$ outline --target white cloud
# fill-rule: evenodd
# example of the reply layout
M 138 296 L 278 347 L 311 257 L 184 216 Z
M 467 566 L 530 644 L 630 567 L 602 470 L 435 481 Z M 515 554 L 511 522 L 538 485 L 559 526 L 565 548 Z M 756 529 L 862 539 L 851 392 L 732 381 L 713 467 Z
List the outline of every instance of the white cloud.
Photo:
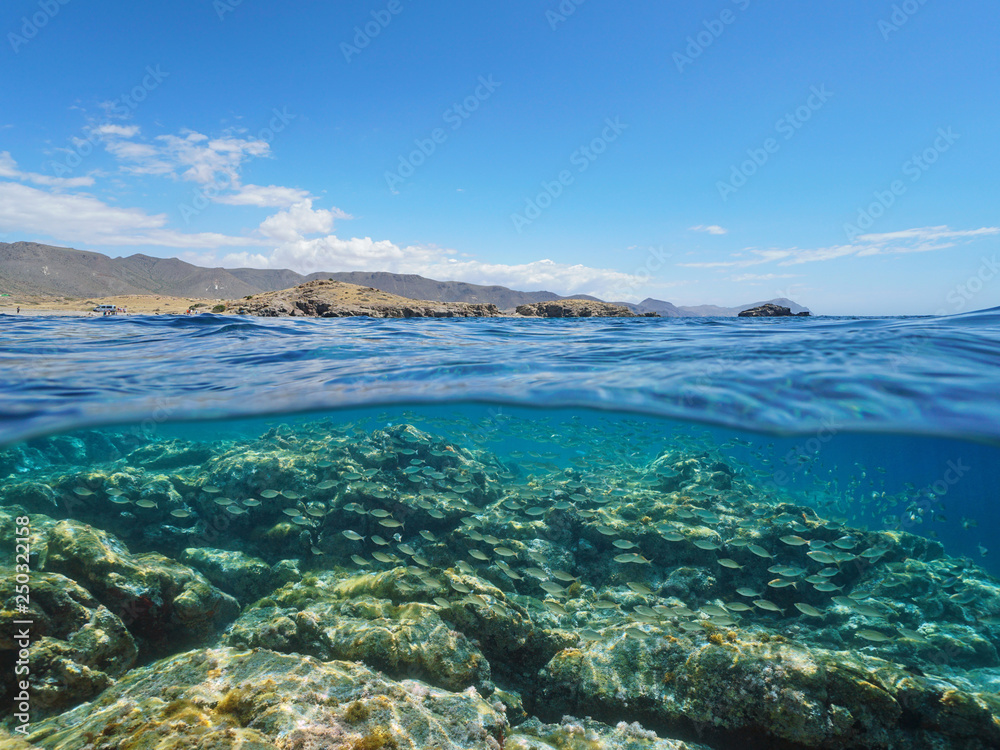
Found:
M 182 130 L 179 135 L 158 135 L 151 142 L 135 141 L 140 134 L 140 127 L 103 124 L 90 129 L 90 135 L 101 139 L 107 151 L 123 164 L 122 168 L 127 174 L 170 175 L 202 185 L 219 185 L 238 188 L 240 184 L 240 171 L 244 162 L 251 158 L 271 156 L 268 142 L 255 138 L 243 138 L 231 131 L 216 139 L 192 130 Z
M 221 137 L 212 138 L 196 131 L 182 130 L 179 135 L 160 135 L 149 141 L 135 140 L 140 133 L 139 127 L 104 124 L 89 129 L 90 137 L 100 139 L 108 153 L 121 163 L 125 174 L 169 176 L 216 188 L 212 200 L 220 204 L 291 209 L 295 204 L 314 199 L 306 190 L 276 185 L 262 186 L 242 183 L 241 171 L 245 163 L 252 158 L 271 156 L 269 144 L 264 140 L 243 138 L 231 132 Z M 347 214 L 334 209 L 334 218 L 350 218 Z M 77 139 L 81 145 L 85 139 Z
M 338 209 L 329 210 L 312 208 L 312 200 L 308 199 L 292 205 L 289 209 L 273 215 L 264 220 L 259 227 L 259 232 L 268 238 L 283 242 L 291 242 L 302 240 L 305 235 L 323 234 L 332 232 L 335 219 L 352 218 Z
M 331 235 L 321 238 L 288 242 L 268 253 L 232 252 L 219 261 L 223 267 L 287 268 L 306 274 L 319 271 L 381 271 L 419 275 L 440 280 L 453 280 L 479 284 L 497 284 L 523 290 L 546 290 L 564 294 L 590 294 L 604 298 L 617 296 L 616 292 L 649 286 L 648 279 L 609 269 L 594 268 L 578 264 L 564 264 L 545 259 L 522 264 L 496 264 L 473 260 L 459 260 L 455 251 L 432 246 L 413 246 L 401 247 L 387 240 L 376 241 L 369 237 L 344 239 Z
M 270 155 L 270 147 L 266 141 L 244 139 L 233 136 L 211 139 L 201 133 L 187 132 L 184 137 L 163 134 L 156 139 L 162 144 L 161 156 L 182 171 L 180 177 L 204 185 L 220 183 L 235 186 L 240 184 L 239 171 L 245 159 Z
M 12 179 L 57 188 L 67 188 L 91 186 L 94 182 L 93 176 L 86 176 L 70 178 L 60 178 L 38 173 L 24 172 L 18 169 L 16 162 L 6 150 L 0 153 L 0 178 Z
M 111 206 L 91 195 L 83 193 L 71 194 L 53 193 L 12 182 L 0 182 L 0 230 L 51 237 L 72 244 L 113 245 L 120 246 L 152 245 L 182 248 L 212 248 L 263 244 L 259 239 L 228 236 L 216 233 L 185 234 L 166 228 L 167 214 L 150 215 L 140 209 Z
M 800 275 L 794 274 L 775 274 L 743 274 L 731 277 L 727 280 L 738 283 L 768 281 L 780 279 L 795 278 Z
M 217 197 L 215 202 L 231 205 L 243 205 L 261 207 L 273 207 L 286 208 L 310 198 L 308 191 L 294 188 L 273 185 L 263 186 L 249 184 L 240 186 L 237 192 Z
M 89 128 L 89 132 L 100 137 L 114 136 L 126 138 L 132 138 L 140 133 L 140 127 L 135 125 L 125 126 L 107 123 L 98 126 Z
M 714 235 L 723 235 L 727 234 L 728 230 L 718 225 L 697 225 L 689 228 L 689 231 L 703 232 Z
M 786 266 L 825 261 L 848 257 L 861 257 L 926 252 L 945 249 L 982 237 L 1000 234 L 1000 227 L 986 227 L 970 230 L 953 230 L 946 226 L 936 226 L 910 229 L 889 233 L 860 235 L 856 243 L 812 249 L 791 248 L 787 249 L 748 249 L 731 255 L 732 260 L 704 262 L 680 263 L 680 267 L 709 269 L 740 268 L 772 263 Z
M 903 240 L 915 240 L 921 242 L 946 239 L 973 238 L 983 236 L 994 235 L 1000 233 L 1000 227 L 985 227 L 973 230 L 952 230 L 946 226 L 941 226 L 917 228 L 888 233 L 860 235 L 859 239 L 865 242 L 878 244 Z

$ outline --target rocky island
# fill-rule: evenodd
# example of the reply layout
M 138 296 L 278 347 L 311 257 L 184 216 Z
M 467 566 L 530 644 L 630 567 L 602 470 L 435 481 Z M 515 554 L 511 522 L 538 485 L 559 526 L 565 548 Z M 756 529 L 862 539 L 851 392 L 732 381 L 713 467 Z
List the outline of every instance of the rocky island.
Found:
M 288 289 L 247 296 L 240 300 L 227 302 L 225 311 L 229 313 L 265 317 L 299 316 L 304 317 L 343 317 L 362 316 L 378 318 L 403 318 L 426 317 L 440 318 L 463 317 L 501 317 L 501 311 L 493 304 L 421 301 L 398 296 L 367 287 L 332 280 L 316 280 Z
M 738 313 L 738 317 L 802 317 L 811 316 L 808 311 L 796 313 L 792 313 L 789 307 L 769 303 L 743 311 Z
M 262 293 L 227 302 L 212 311 L 266 317 L 321 317 L 325 318 L 361 316 L 377 318 L 434 318 L 519 316 L 549 318 L 608 317 L 659 317 L 654 313 L 638 314 L 621 305 L 586 299 L 561 300 L 520 305 L 513 311 L 502 311 L 493 303 L 447 302 L 410 299 L 373 288 L 332 280 L 314 280 L 289 289 Z
M 541 302 L 520 305 L 516 307 L 516 313 L 521 316 L 530 317 L 556 318 L 597 317 L 660 317 L 655 313 L 647 313 L 637 314 L 622 305 L 593 300 L 563 299 L 565 300 Z

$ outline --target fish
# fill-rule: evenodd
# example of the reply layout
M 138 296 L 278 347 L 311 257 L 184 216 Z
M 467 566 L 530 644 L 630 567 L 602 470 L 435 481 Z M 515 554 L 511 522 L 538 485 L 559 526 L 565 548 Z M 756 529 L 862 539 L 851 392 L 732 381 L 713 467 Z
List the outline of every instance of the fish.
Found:
M 650 636 L 650 634 L 635 626 L 632 626 L 625 628 L 624 633 L 631 638 L 638 640 L 647 640 Z
M 708 540 L 700 539 L 693 542 L 694 546 L 704 550 L 717 550 L 721 548 L 722 544 L 713 540 Z
M 615 562 L 622 563 L 651 564 L 651 561 L 638 554 L 629 553 L 627 554 L 618 555 L 613 558 Z
M 836 558 L 829 553 L 819 550 L 811 550 L 807 555 L 818 562 L 827 564 L 836 562 Z
M 791 535 L 780 537 L 780 541 L 791 546 L 800 546 L 808 544 L 807 540 L 799 536 Z
M 843 587 L 835 585 L 829 582 L 824 582 L 820 583 L 813 584 L 813 588 L 818 591 L 826 593 L 842 590 Z
M 767 585 L 774 588 L 782 588 L 790 586 L 795 587 L 797 583 L 780 578 L 769 581 Z
M 821 617 L 822 613 L 820 610 L 808 604 L 804 603 L 795 602 L 794 605 L 802 614 L 813 617 Z
M 616 547 L 623 550 L 633 549 L 639 547 L 639 545 L 633 542 L 626 540 L 616 539 L 611 543 Z
M 639 582 L 630 582 L 632 581 L 626 583 L 627 587 L 637 594 L 644 596 L 652 596 L 654 592 L 650 588 Z
M 707 604 L 700 607 L 701 611 L 711 616 L 725 616 L 729 614 L 727 608 L 717 605 Z
M 554 614 L 563 615 L 569 614 L 569 611 L 564 606 L 557 602 L 552 600 L 547 599 L 542 602 L 544 607 Z

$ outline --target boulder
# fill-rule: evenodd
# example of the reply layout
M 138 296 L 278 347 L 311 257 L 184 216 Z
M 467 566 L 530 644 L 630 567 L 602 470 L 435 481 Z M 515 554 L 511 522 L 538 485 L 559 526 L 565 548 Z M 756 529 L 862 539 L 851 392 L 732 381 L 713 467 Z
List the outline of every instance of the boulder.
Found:
M 206 642 L 223 625 L 234 619 L 239 613 L 239 605 L 233 597 L 219 590 L 197 571 L 157 553 L 131 554 L 126 546 L 111 534 L 68 519 L 57 523 L 48 534 L 48 568 L 76 581 L 123 621 L 137 639 L 141 650 L 148 655 L 162 654 L 176 649 L 180 645 Z
M 357 663 L 323 662 L 311 657 L 264 650 L 246 651 L 221 647 L 183 653 L 134 670 L 90 704 L 35 724 L 27 740 L 46 750 L 109 750 L 126 747 L 130 750 L 171 750 L 239 748 L 249 750 L 498 750 L 507 725 L 503 714 L 472 690 L 453 693 L 415 681 L 392 681 Z
M 27 663 L 32 716 L 36 719 L 68 709 L 92 698 L 111 685 L 135 664 L 138 652 L 136 644 L 123 622 L 76 583 L 57 573 L 33 572 L 30 576 L 26 611 L 21 611 L 17 605 L 25 600 L 17 596 L 14 569 L 0 567 L 0 605 L 4 615 L 0 624 L 0 651 L 11 655 L 11 663 L 21 656 L 23 629 L 28 631 Z M 4 689 L 1 713 L 10 715 L 15 679 L 3 681 Z M 15 624 L 14 620 L 31 621 L 28 627 Z
M 487 694 L 492 692 L 489 663 L 470 639 L 444 622 L 436 606 L 417 602 L 394 604 L 392 600 L 363 594 L 362 589 L 337 589 L 338 578 L 332 574 L 321 574 L 287 585 L 245 612 L 234 624 L 225 639 L 226 645 L 247 648 L 265 648 L 281 652 L 313 655 L 325 661 L 333 659 L 359 661 L 397 678 L 417 678 L 450 690 L 461 690 L 473 686 Z

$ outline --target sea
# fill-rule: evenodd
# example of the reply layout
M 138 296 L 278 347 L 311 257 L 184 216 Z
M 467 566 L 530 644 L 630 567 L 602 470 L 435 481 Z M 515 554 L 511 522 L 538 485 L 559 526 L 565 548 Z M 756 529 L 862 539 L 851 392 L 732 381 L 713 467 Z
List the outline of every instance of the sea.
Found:
M 133 555 L 155 553 L 199 569 L 241 609 L 195 640 L 154 638 L 122 617 L 136 644 L 136 658 L 101 686 L 33 708 L 34 731 L 54 721 L 63 745 L 38 734 L 38 747 L 74 747 L 65 717 L 114 690 L 115 681 L 184 649 L 220 647 L 267 590 L 247 591 L 198 557 L 235 553 L 294 571 L 272 586 L 295 587 L 306 576 L 410 575 L 393 596 L 425 604 L 459 633 L 465 620 L 448 614 L 453 607 L 527 617 L 585 654 L 617 639 L 644 647 L 668 636 L 701 649 L 704 630 L 773 634 L 815 648 L 870 657 L 998 700 L 1000 660 L 1000 314 L 1000 308 L 950 317 L 589 319 L 276 319 L 224 316 L 0 317 L 0 510 L 44 530 L 59 522 L 100 530 Z M 495 742 L 512 742 L 518 721 L 565 722 L 564 714 L 646 727 L 718 748 L 732 745 L 745 719 L 723 715 L 702 735 L 676 715 L 601 693 L 565 700 L 539 676 L 555 673 L 543 660 L 528 677 L 503 661 L 515 652 L 491 646 L 473 629 L 464 634 L 480 646 L 493 676 L 468 680 L 481 694 L 504 695 L 509 726 Z M 418 679 L 459 692 L 469 686 L 423 667 L 372 659 L 392 679 Z M 755 718 L 753 731 L 782 747 L 819 747 Z M 934 645 L 973 638 L 982 645 L 962 660 L 936 658 Z M 75 581 L 114 613 L 106 584 Z M 16 564 L 10 529 L 1 533 L 0 566 Z M 10 673 L 14 653 L 0 643 L 0 667 Z M 945 736 L 940 747 L 981 747 Z M 5 708 L 0 719 L 9 731 L 19 724 Z

